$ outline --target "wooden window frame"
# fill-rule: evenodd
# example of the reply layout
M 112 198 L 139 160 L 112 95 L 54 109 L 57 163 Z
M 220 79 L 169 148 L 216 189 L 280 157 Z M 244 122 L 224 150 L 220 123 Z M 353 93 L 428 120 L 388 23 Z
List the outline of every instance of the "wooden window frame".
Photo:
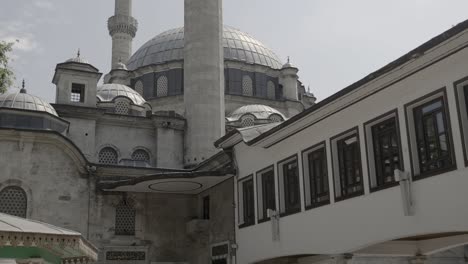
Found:
M 393 119 L 395 123 L 395 129 L 398 147 L 400 164 L 399 169 L 403 171 L 405 167 L 404 164 L 402 149 L 401 135 L 399 123 L 400 121 L 398 111 L 398 109 L 394 109 L 375 118 L 371 120 L 366 122 L 364 125 L 366 155 L 368 172 L 368 176 L 370 192 L 373 192 L 397 186 L 400 185 L 394 179 L 392 175 L 392 182 L 387 183 L 380 185 L 377 183 L 373 186 L 373 181 L 378 181 L 379 176 L 377 172 L 377 157 L 375 154 L 375 137 L 373 127 L 386 122 Z
M 282 217 L 298 213 L 302 211 L 302 200 L 300 192 L 301 185 L 300 187 L 299 163 L 299 160 L 297 154 L 294 155 L 282 160 L 277 163 L 278 176 L 278 180 L 279 206 L 280 216 Z M 290 193 L 289 189 L 288 192 L 286 186 L 286 181 L 284 167 L 292 163 L 296 163 L 297 197 L 297 204 L 293 207 L 286 206 L 286 198 Z
M 331 186 L 329 181 L 328 164 L 328 160 L 326 143 L 327 142 L 323 141 L 302 151 L 302 159 L 303 181 L 304 197 L 305 209 L 307 210 L 330 204 L 330 192 Z M 318 194 L 314 194 L 315 187 L 313 183 L 312 178 L 316 178 L 311 172 L 310 155 L 322 150 L 323 154 L 322 175 L 322 187 L 327 186 L 328 190 L 320 195 Z M 316 201 L 316 199 L 327 196 L 327 199 L 322 201 Z
M 267 214 L 267 209 L 273 209 L 271 208 L 266 208 L 268 202 L 266 201 L 268 197 L 265 197 L 265 182 L 264 175 L 270 172 L 272 173 L 273 187 L 273 192 L 274 206 L 273 210 L 277 210 L 277 203 L 276 198 L 277 190 L 275 180 L 276 174 L 275 176 L 274 165 L 271 165 L 261 170 L 256 173 L 257 183 L 257 193 L 258 223 L 268 222 L 270 219 Z
M 332 166 L 333 172 L 334 188 L 335 202 L 343 201 L 344 200 L 349 199 L 363 195 L 365 193 L 364 186 L 364 177 L 362 167 L 361 143 L 359 131 L 358 127 L 354 127 L 335 136 L 330 139 L 331 152 L 332 156 Z M 356 136 L 357 152 L 357 156 L 359 157 L 358 168 L 360 170 L 361 176 L 360 184 L 356 185 L 356 186 L 361 188 L 361 190 L 354 192 L 350 194 L 343 195 L 343 178 L 341 175 L 342 168 L 340 166 L 340 152 L 338 144 L 339 142 L 347 140 L 352 138 Z M 340 195 L 339 197 L 337 192 L 338 185 L 339 183 Z
M 468 144 L 468 94 L 465 88 L 467 88 L 468 84 L 468 76 L 457 81 L 453 84 L 455 92 L 456 105 L 459 124 L 459 128 L 460 132 L 463 151 L 465 167 L 468 167 L 468 148 L 467 150 Z
M 457 167 L 454 149 L 452 129 L 450 118 L 450 112 L 447 97 L 446 88 L 443 87 L 419 98 L 409 103 L 405 104 L 405 113 L 410 156 L 412 176 L 413 174 L 413 180 L 418 180 L 434 176 L 455 170 Z M 452 163 L 447 167 L 423 173 L 422 174 L 419 166 L 420 160 L 416 132 L 415 109 L 416 109 L 437 100 L 441 100 L 445 119 L 447 142 L 448 147 L 449 145 L 449 153 Z
M 253 179 L 253 175 L 249 175 L 249 176 L 243 178 L 239 180 L 238 181 L 238 210 L 239 228 L 243 228 L 249 226 L 255 225 L 255 183 Z M 251 180 L 252 184 L 252 200 L 250 205 L 252 208 L 252 215 L 251 219 L 247 219 L 251 221 L 246 221 L 246 217 L 245 212 L 247 210 L 245 204 L 246 206 L 245 195 L 245 186 L 246 182 L 250 182 Z

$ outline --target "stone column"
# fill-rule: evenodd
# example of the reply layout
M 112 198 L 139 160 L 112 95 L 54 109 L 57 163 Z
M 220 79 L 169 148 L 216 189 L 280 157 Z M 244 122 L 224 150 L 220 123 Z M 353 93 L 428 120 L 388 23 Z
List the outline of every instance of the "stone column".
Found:
M 185 114 L 187 122 L 187 128 L 185 140 L 185 164 L 189 166 L 202 162 L 217 152 L 213 143 L 225 133 L 224 101 L 224 60 L 222 42 L 223 29 L 222 20 L 222 0 L 185 0 L 185 36 L 184 59 L 184 92 Z
M 117 65 L 120 61 L 126 63 L 130 57 L 132 53 L 132 41 L 136 34 L 138 27 L 138 23 L 136 19 L 132 17 L 132 0 L 115 0 L 115 15 L 108 19 L 108 27 L 109 33 L 112 38 L 112 61 L 111 68 L 115 69 Z

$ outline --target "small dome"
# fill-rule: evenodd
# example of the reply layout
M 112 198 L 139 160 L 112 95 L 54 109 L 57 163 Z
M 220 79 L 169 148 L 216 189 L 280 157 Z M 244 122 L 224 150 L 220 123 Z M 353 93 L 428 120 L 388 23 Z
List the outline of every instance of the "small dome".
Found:
M 89 62 L 85 59 L 80 56 L 80 50 L 78 50 L 77 55 L 76 57 L 68 59 L 66 62 L 73 62 L 78 63 L 89 64 Z
M 125 85 L 119 84 L 105 84 L 97 88 L 97 96 L 99 100 L 105 102 L 109 102 L 113 100 L 117 97 L 119 96 L 123 96 L 129 98 L 134 104 L 138 105 L 142 105 L 146 102 L 142 96 L 134 90 L 131 88 Z
M 275 109 L 269 106 L 263 105 L 247 105 L 239 108 L 235 110 L 229 115 L 227 116 L 227 120 L 230 122 L 237 121 L 241 119 L 243 115 L 249 114 L 255 116 L 256 119 L 262 119 L 264 120 L 271 119 L 272 115 L 275 116 L 280 116 L 282 120 L 286 120 L 286 118 L 282 113 Z
M 287 61 L 282 67 L 282 69 L 289 68 L 297 68 L 290 62 L 290 58 L 288 57 Z
M 55 110 L 49 103 L 38 97 L 28 94 L 24 88 L 19 91 L 15 93 L 4 94 L 0 94 L 0 107 L 9 108 L 37 111 L 42 112 L 46 112 L 55 116 L 58 116 Z

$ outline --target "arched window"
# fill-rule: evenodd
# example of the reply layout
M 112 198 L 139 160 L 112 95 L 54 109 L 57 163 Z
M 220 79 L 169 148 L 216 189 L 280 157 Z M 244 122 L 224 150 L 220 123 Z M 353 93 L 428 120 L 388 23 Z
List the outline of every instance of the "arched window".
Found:
M 282 122 L 283 120 L 283 119 L 280 115 L 276 114 L 272 114 L 271 116 L 270 114 L 269 120 L 270 118 L 271 122 Z
M 26 218 L 27 214 L 27 197 L 26 193 L 22 188 L 15 186 L 9 186 L 0 191 L 0 212 L 3 213 L 15 216 L 20 217 Z
M 136 211 L 134 207 L 133 201 L 129 199 L 124 199 L 116 206 L 115 223 L 115 235 L 135 235 L 135 223 Z
M 141 95 L 143 95 L 143 85 L 142 81 L 138 81 L 135 85 L 135 91 L 137 92 Z
M 270 99 L 276 99 L 276 89 L 275 85 L 272 81 L 268 81 L 267 84 L 267 98 Z
M 241 118 L 241 126 L 243 127 L 247 127 L 254 126 L 255 124 L 255 117 L 251 115 L 246 115 Z
M 165 76 L 160 76 L 157 80 L 157 85 L 156 96 L 159 97 L 163 97 L 168 96 L 168 78 Z
M 253 85 L 251 77 L 247 75 L 244 75 L 242 81 L 242 95 L 247 96 L 253 96 Z
M 129 113 L 129 108 L 130 106 L 128 102 L 124 101 L 119 101 L 115 103 L 115 113 L 117 114 L 124 115 L 128 115 Z
M 132 155 L 132 160 L 139 161 L 143 161 L 149 163 L 150 159 L 150 156 L 148 152 L 142 149 L 137 149 L 139 150 L 134 151 Z
M 99 153 L 99 163 L 104 164 L 117 164 L 118 162 L 118 155 L 116 150 L 110 147 L 104 147 Z

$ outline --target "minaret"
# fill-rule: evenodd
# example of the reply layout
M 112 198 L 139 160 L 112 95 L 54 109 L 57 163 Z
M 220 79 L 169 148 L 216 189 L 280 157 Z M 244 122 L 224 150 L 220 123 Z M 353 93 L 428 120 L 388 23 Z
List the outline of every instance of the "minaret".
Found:
M 108 29 L 110 34 L 112 38 L 112 63 L 111 68 L 114 69 L 116 68 L 119 61 L 126 63 L 130 57 L 132 53 L 132 41 L 136 34 L 138 27 L 138 23 L 136 19 L 132 17 L 132 0 L 115 0 L 115 15 L 109 18 L 108 23 Z
M 213 143 L 225 133 L 224 98 L 224 60 L 222 42 L 223 29 L 222 16 L 222 0 L 185 0 L 185 23 L 184 71 L 184 92 L 185 114 L 187 122 L 185 158 L 185 163 L 189 166 L 202 162 L 217 152 Z

